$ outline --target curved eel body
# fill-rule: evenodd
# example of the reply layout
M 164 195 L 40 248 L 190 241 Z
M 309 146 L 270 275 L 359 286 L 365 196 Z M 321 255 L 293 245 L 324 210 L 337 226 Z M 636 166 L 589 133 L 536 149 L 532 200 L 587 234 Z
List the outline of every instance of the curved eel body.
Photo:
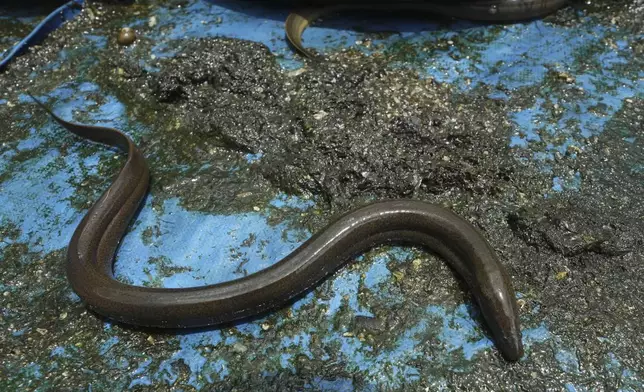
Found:
M 129 155 L 126 162 L 113 182 L 90 209 L 75 231 L 68 247 L 67 275 L 73 289 L 91 310 L 120 322 L 148 327 L 177 328 L 208 326 L 231 322 L 281 307 L 317 285 L 351 259 L 374 246 L 387 243 L 420 245 L 440 255 L 464 279 L 477 301 L 498 348 L 507 360 L 517 361 L 523 353 L 517 305 L 509 277 L 490 245 L 472 225 L 450 211 L 424 202 L 407 200 L 378 202 L 357 209 L 340 217 L 287 256 L 266 269 L 236 280 L 201 287 L 185 288 L 152 288 L 129 285 L 117 281 L 113 275 L 114 257 L 122 237 L 147 192 L 149 173 L 145 158 L 130 138 L 116 129 L 70 123 L 58 117 L 36 99 L 32 97 L 60 125 L 78 136 L 119 148 Z
M 327 0 L 310 0 L 306 2 L 307 6 L 289 14 L 285 23 L 286 37 L 295 50 L 305 57 L 313 59 L 312 53 L 305 49 L 302 43 L 302 34 L 309 24 L 324 14 L 340 11 L 351 10 L 377 10 L 381 11 L 390 10 L 427 12 L 476 21 L 501 22 L 521 21 L 545 16 L 564 6 L 570 0 L 457 0 L 453 1 L 445 0 L 405 0 L 393 1 Z M 296 0 L 289 3 L 298 3 Z

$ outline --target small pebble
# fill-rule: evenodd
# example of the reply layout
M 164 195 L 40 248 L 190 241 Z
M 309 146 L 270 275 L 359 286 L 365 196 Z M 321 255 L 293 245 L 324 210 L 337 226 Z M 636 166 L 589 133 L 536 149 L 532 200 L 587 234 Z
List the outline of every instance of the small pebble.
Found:
M 126 46 L 132 44 L 136 39 L 136 34 L 134 30 L 126 27 L 121 29 L 118 36 L 117 41 L 120 45 L 124 45 Z
M 306 68 L 302 67 L 303 68 L 299 68 L 292 71 L 287 72 L 286 75 L 289 77 L 294 77 L 306 72 Z
M 322 110 L 312 116 L 317 120 L 320 120 L 327 116 L 328 114 L 328 113 Z
M 248 348 L 244 345 L 238 342 L 233 344 L 232 349 L 233 351 L 238 353 L 242 353 L 246 352 Z
M 399 270 L 392 273 L 396 281 L 399 282 L 403 280 L 405 276 L 404 272 Z

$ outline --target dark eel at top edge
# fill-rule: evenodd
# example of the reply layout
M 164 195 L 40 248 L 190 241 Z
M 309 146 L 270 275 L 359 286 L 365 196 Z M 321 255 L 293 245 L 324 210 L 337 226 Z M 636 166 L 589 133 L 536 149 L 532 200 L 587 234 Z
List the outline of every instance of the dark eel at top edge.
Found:
M 128 136 L 113 128 L 77 124 L 63 120 L 32 96 L 35 102 L 65 129 L 86 139 L 116 147 L 127 154 L 127 160 L 113 182 L 86 214 L 74 233 L 68 247 L 67 275 L 73 289 L 91 310 L 116 321 L 145 327 L 174 328 L 202 327 L 232 322 L 282 307 L 315 287 L 354 257 L 375 246 L 382 244 L 400 244 L 419 245 L 441 256 L 464 280 L 473 294 L 498 348 L 508 361 L 517 361 L 523 356 L 523 350 L 517 304 L 510 278 L 493 249 L 474 226 L 448 210 L 425 202 L 409 200 L 381 201 L 361 207 L 339 217 L 288 255 L 268 268 L 232 281 L 199 287 L 183 288 L 153 288 L 130 285 L 117 281 L 113 274 L 114 257 L 121 239 L 147 192 L 149 180 L 149 170 L 144 156 Z
M 445 0 L 402 0 L 398 1 L 372 0 L 320 0 L 296 1 L 280 1 L 299 8 L 288 15 L 285 24 L 285 31 L 287 39 L 293 48 L 302 55 L 310 59 L 316 58 L 311 52 L 305 49 L 302 43 L 302 35 L 305 29 L 315 20 L 322 15 L 334 12 L 350 10 L 401 11 L 413 11 L 433 13 L 447 16 L 476 21 L 499 22 L 517 22 L 542 17 L 552 13 L 571 1 L 569 0 L 458 0 L 453 1 Z

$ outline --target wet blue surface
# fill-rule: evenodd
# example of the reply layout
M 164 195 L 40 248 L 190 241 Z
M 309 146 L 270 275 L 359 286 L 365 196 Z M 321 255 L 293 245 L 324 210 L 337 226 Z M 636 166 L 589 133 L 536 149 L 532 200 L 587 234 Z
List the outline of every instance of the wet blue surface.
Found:
M 617 41 L 580 64 L 581 49 L 599 44 L 611 30 L 588 23 L 575 30 L 538 21 L 503 28 L 460 23 L 450 29 L 429 23 L 403 26 L 409 31 L 373 42 L 370 51 L 386 50 L 403 40 L 418 50 L 417 61 L 406 65 L 419 69 L 424 75 L 466 91 L 485 86 L 490 87 L 490 99 L 508 99 L 507 90 L 529 86 L 542 86 L 531 106 L 508 114 L 517 132 L 507 140 L 509 147 L 528 151 L 547 173 L 556 153 L 584 150 L 583 140 L 602 133 L 604 126 L 622 106 L 625 99 L 644 95 L 644 70 L 635 76 L 618 67 L 634 56 L 627 41 Z M 269 377 L 280 372 L 295 372 L 294 360 L 298 354 L 314 359 L 309 347 L 313 336 L 318 336 L 326 346 L 339 347 L 335 358 L 314 358 L 318 360 L 343 360 L 347 371 L 360 371 L 370 383 L 367 389 L 398 387 L 422 377 L 440 388 L 449 382 L 440 374 L 422 374 L 412 363 L 423 359 L 451 372 L 461 372 L 481 354 L 495 348 L 472 315 L 471 303 L 463 303 L 451 308 L 435 304 L 419 311 L 415 323 L 398 332 L 396 341 L 387 349 L 378 349 L 330 323 L 319 327 L 309 325 L 284 335 L 276 352 L 253 352 L 253 341 L 261 339 L 264 324 L 269 321 L 275 330 L 292 322 L 282 315 L 270 316 L 234 326 L 234 334 L 219 330 L 180 334 L 173 338 L 178 348 L 166 357 L 130 359 L 113 353 L 122 343 L 117 334 L 106 340 L 97 352 L 115 369 L 129 369 L 129 387 L 175 384 L 179 376 L 175 364 L 185 364 L 190 374 L 185 383 L 199 390 L 234 373 L 226 360 L 205 349 L 224 350 L 246 347 L 249 351 L 244 355 L 269 358 L 258 362 L 257 371 Z M 167 287 L 190 287 L 226 281 L 264 269 L 300 245 L 311 233 L 267 222 L 272 209 L 289 207 L 294 214 L 312 210 L 314 202 L 277 193 L 269 204 L 234 215 L 211 215 L 184 209 L 178 199 L 159 200 L 153 209 L 154 194 L 149 196 L 142 211 L 118 252 L 115 275 L 134 284 Z M 54 146 L 64 132 L 52 122 L 43 127 L 33 127 L 28 114 L 16 121 L 29 129 L 29 136 L 1 154 L 0 170 L 5 171 L 13 155 L 21 151 L 36 150 L 40 153 L 13 168 L 10 178 L 3 182 L 0 216 L 20 229 L 21 235 L 17 240 L 0 239 L 0 250 L 13 241 L 25 242 L 33 252 L 47 253 L 64 248 L 85 211 L 74 209 L 70 201 L 77 181 L 96 171 L 101 159 L 116 157 L 113 151 L 103 150 L 84 157 L 83 142 L 73 141 L 61 163 L 61 150 Z M 268 14 L 257 7 L 254 17 L 206 2 L 192 0 L 182 9 L 155 8 L 159 37 L 151 52 L 155 57 L 172 56 L 176 42 L 187 37 L 229 36 L 262 42 L 279 56 L 285 70 L 303 66 L 283 42 L 283 14 Z M 401 248 L 378 255 L 362 270 L 343 270 L 330 283 L 330 297 L 318 298 L 313 292 L 291 306 L 292 318 L 308 303 L 327 308 L 326 315 L 330 321 L 341 311 L 370 316 L 372 310 L 362 304 L 357 292 L 363 288 L 372 290 L 376 298 L 392 310 L 407 298 L 391 288 L 393 277 L 390 263 L 407 261 L 413 254 Z M 76 111 L 86 116 L 84 122 L 123 129 L 136 139 L 152 132 L 141 125 L 128 122 L 124 103 L 104 94 L 99 106 L 87 94 L 102 94 L 96 85 L 87 83 L 60 85 L 43 98 L 59 116 L 72 121 Z M 565 374 L 578 374 L 581 368 L 575 346 L 550 332 L 546 322 L 524 322 L 523 336 L 528 359 L 534 346 L 548 344 L 557 363 Z M 322 52 L 355 46 L 366 35 L 341 28 L 341 19 L 324 28 L 311 28 L 304 34 L 305 44 Z M 612 354 L 606 358 L 605 368 L 621 379 L 622 391 L 644 389 L 637 374 Z M 313 377 L 304 389 L 336 391 L 354 391 L 352 379 Z M 559 72 L 574 78 L 577 97 L 571 99 L 566 89 L 551 91 L 543 80 Z M 552 173 L 552 193 L 578 189 L 584 179 L 578 172 L 565 176 Z M 435 337 L 441 348 L 430 355 L 415 349 L 428 334 Z M 76 355 L 77 347 L 60 345 L 52 348 L 50 356 L 54 361 Z M 448 51 L 423 53 L 423 42 L 451 41 Z M 24 377 L 43 378 L 43 365 L 31 362 L 21 370 Z M 107 44 L 104 36 L 85 36 L 99 48 Z M 377 24 L 391 31 L 402 25 L 378 20 Z M 567 391 L 580 391 L 584 389 L 561 380 Z M 147 18 L 131 23 L 134 28 L 147 22 Z M 262 159 L 261 155 L 248 157 L 249 161 Z M 66 54 L 62 50 L 59 61 L 64 62 Z M 586 67 L 594 61 L 602 67 Z M 637 135 L 625 135 L 633 143 Z M 151 228 L 155 234 L 149 237 L 144 236 Z M 552 111 L 561 111 L 564 115 L 554 116 Z M 106 332 L 114 327 L 106 321 Z

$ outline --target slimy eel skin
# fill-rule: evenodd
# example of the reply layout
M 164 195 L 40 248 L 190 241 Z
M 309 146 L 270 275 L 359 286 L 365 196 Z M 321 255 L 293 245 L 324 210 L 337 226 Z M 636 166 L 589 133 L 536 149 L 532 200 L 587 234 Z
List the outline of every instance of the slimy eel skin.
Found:
M 569 0 L 442 0 L 400 0 L 396 1 L 374 0 L 370 1 L 364 0 L 311 0 L 307 1 L 282 1 L 299 8 L 288 15 L 285 24 L 286 37 L 295 50 L 305 57 L 312 59 L 315 57 L 302 45 L 302 35 L 305 29 L 315 20 L 322 15 L 334 12 L 350 10 L 372 10 L 385 11 L 389 10 L 426 12 L 476 21 L 501 22 L 521 21 L 545 16 L 564 6 Z M 306 3 L 305 8 L 300 4 Z
M 148 191 L 149 169 L 143 154 L 128 136 L 116 129 L 72 123 L 58 117 L 39 101 L 32 97 L 59 124 L 67 130 L 85 139 L 117 147 L 127 154 L 127 160 L 109 187 L 88 211 L 74 232 L 68 247 L 67 275 L 73 289 L 90 309 L 115 321 L 146 327 L 169 328 L 187 328 L 224 324 L 267 312 L 284 306 L 316 286 L 358 255 L 379 244 L 405 244 L 421 246 L 443 258 L 467 284 L 479 306 L 497 347 L 508 361 L 517 361 L 523 353 L 517 303 L 509 276 L 491 246 L 474 226 L 447 209 L 421 201 L 405 200 L 380 201 L 360 207 L 335 219 L 324 229 L 318 232 L 287 256 L 265 269 L 232 281 L 199 287 L 183 288 L 158 288 L 135 286 L 117 281 L 113 274 L 114 258 L 122 237 Z

